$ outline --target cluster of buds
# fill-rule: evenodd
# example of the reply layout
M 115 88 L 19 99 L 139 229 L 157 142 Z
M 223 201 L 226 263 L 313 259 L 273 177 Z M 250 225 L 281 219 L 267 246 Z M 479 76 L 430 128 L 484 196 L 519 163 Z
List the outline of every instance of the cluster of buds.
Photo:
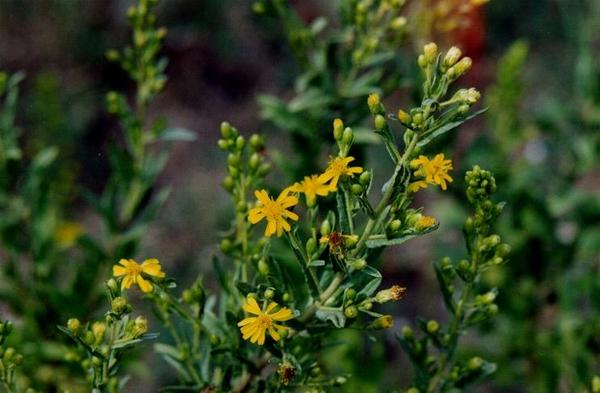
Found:
M 223 186 L 232 198 L 236 212 L 238 221 L 245 222 L 245 216 L 249 208 L 247 196 L 250 191 L 257 189 L 264 178 L 271 171 L 271 164 L 265 161 L 264 150 L 264 138 L 258 134 L 253 134 L 247 141 L 236 129 L 227 122 L 223 122 L 220 127 L 221 137 L 218 142 L 219 148 L 229 153 L 227 159 L 227 175 L 223 181 Z M 223 238 L 220 247 L 222 252 L 227 255 L 234 256 L 239 254 L 241 245 L 235 236 Z
M 12 347 L 6 345 L 6 340 L 13 330 L 13 324 L 9 321 L 0 321 L 0 381 L 4 386 L 8 388 L 8 391 L 18 391 L 17 382 L 17 376 L 16 369 L 23 364 L 24 357 Z M 27 389 L 25 393 L 33 393 L 34 389 Z
M 350 127 L 344 127 L 344 122 L 338 118 L 333 121 L 333 133 L 334 139 L 338 146 L 341 158 L 347 156 L 350 149 L 354 141 L 354 133 Z
M 404 0 L 362 0 L 357 2 L 354 8 L 354 20 L 356 28 L 354 31 L 355 36 L 353 40 L 356 44 L 352 54 L 352 58 L 355 64 L 363 64 L 369 61 L 375 55 L 379 52 L 400 43 L 407 30 L 407 22 L 406 17 L 399 15 L 405 2 Z
M 78 318 L 72 318 L 67 321 L 66 326 L 59 326 L 60 330 L 67 335 L 77 344 L 77 348 L 67 351 L 66 360 L 80 363 L 81 367 L 87 372 L 87 378 L 90 385 L 95 388 L 102 388 L 102 391 L 118 393 L 118 380 L 115 376 L 119 368 L 118 361 L 125 350 L 137 344 L 141 340 L 150 339 L 155 336 L 148 333 L 148 324 L 145 316 L 138 316 L 134 319 L 131 318 L 132 307 L 123 296 L 115 280 L 111 278 L 106 282 L 106 286 L 110 308 L 105 314 L 103 319 L 86 323 L 82 323 Z
M 133 28 L 133 47 L 127 47 L 123 51 L 109 50 L 105 56 L 112 61 L 118 61 L 123 69 L 129 73 L 138 84 L 137 95 L 138 100 L 145 105 L 158 93 L 163 90 L 166 83 L 166 76 L 164 72 L 166 67 L 166 61 L 159 59 L 158 55 L 167 32 L 166 27 L 157 28 L 155 15 L 151 11 L 152 7 L 157 6 L 158 0 L 141 0 L 135 6 L 131 6 L 127 12 L 128 21 Z M 139 59 L 144 59 L 143 63 Z

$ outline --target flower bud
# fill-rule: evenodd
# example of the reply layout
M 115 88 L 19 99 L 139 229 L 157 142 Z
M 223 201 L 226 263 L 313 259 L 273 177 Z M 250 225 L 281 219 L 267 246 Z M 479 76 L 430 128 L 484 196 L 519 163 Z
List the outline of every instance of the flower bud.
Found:
M 268 288 L 264 291 L 263 295 L 265 299 L 269 300 L 273 298 L 275 294 L 274 290 L 272 288 Z
M 496 249 L 496 253 L 499 257 L 503 258 L 507 256 L 510 253 L 511 249 L 510 245 L 509 245 L 505 243 L 504 244 L 500 244 Z
M 239 150 L 243 149 L 243 148 L 245 144 L 245 140 L 243 136 L 238 136 L 236 139 L 236 148 Z
M 392 232 L 396 232 L 400 229 L 402 224 L 401 220 L 397 219 L 393 219 L 388 225 L 389 230 Z
M 467 363 L 467 368 L 472 371 L 474 371 L 478 370 L 482 367 L 483 363 L 483 359 L 479 357 L 473 357 L 469 359 Z
M 106 325 L 102 322 L 94 322 L 92 325 L 91 331 L 92 331 L 94 338 L 96 344 L 100 344 L 104 339 L 104 335 L 106 330 Z
M 107 280 L 105 284 L 108 289 L 112 292 L 114 293 L 118 291 L 118 286 L 116 280 L 113 278 L 111 278 Z
M 427 67 L 428 64 L 426 59 L 424 55 L 423 56 L 422 54 L 418 56 L 417 62 L 420 67 L 423 68 Z
M 403 28 L 407 25 L 407 21 L 405 17 L 398 17 L 394 19 L 393 19 L 391 23 L 391 28 L 395 30 L 399 30 Z
M 325 219 L 322 223 L 320 229 L 320 234 L 323 236 L 328 236 L 331 232 L 331 225 L 329 221 L 330 220 Z
M 333 131 L 334 139 L 337 141 L 341 140 L 344 130 L 344 124 L 342 120 L 338 118 L 336 118 L 333 122 Z
M 359 180 L 359 182 L 363 185 L 367 185 L 370 183 L 372 175 L 371 176 L 371 172 L 367 171 L 365 171 L 360 175 Z
M 289 302 L 291 299 L 291 295 L 289 293 L 285 292 L 282 296 L 282 300 L 285 302 Z
M 378 291 L 375 297 L 375 301 L 380 304 L 385 303 L 391 301 L 397 301 L 403 298 L 406 292 L 406 288 L 398 285 L 395 285 L 387 289 Z
M 374 120 L 375 128 L 378 130 L 383 130 L 386 126 L 387 124 L 385 119 L 381 114 L 377 114 L 379 115 L 376 115 Z
M 350 127 L 346 127 L 343 132 L 342 139 L 342 143 L 347 144 L 345 145 L 350 145 L 353 143 L 354 137 L 352 129 Z
M 355 290 L 352 288 L 348 288 L 344 293 L 344 298 L 348 300 L 353 300 L 356 296 L 356 290 Z
M 433 63 L 438 53 L 438 47 L 435 43 L 431 42 L 424 46 L 423 53 L 426 62 L 429 64 Z
M 146 333 L 148 329 L 147 319 L 143 316 L 139 316 L 135 319 L 134 324 L 132 330 L 132 334 L 134 337 L 138 337 Z
M 265 176 L 271 171 L 272 167 L 269 163 L 264 163 L 259 167 L 258 171 L 258 175 L 261 176 Z
M 420 392 L 417 388 L 413 387 L 409 388 L 406 392 L 407 393 L 420 393 Z
M 408 113 L 401 109 L 399 109 L 397 115 L 399 121 L 404 124 L 410 124 L 412 120 L 411 116 Z
M 221 123 L 220 127 L 220 131 L 223 137 L 223 138 L 227 139 L 231 137 L 232 135 L 232 130 L 231 125 L 227 122 L 225 121 Z
M 451 47 L 447 52 L 444 58 L 444 65 L 448 67 L 455 65 L 462 55 L 462 53 L 460 49 L 456 47 Z
M 220 243 L 220 248 L 222 252 L 226 254 L 227 253 L 232 250 L 232 244 L 231 240 L 226 238 L 227 239 L 223 239 Z
M 254 134 L 250 136 L 249 142 L 250 146 L 253 150 L 258 151 L 262 150 L 264 146 L 264 142 L 262 136 L 258 134 Z
M 334 386 L 338 387 L 343 385 L 347 382 L 347 378 L 346 378 L 342 376 L 337 376 L 339 377 L 336 377 L 333 383 L 333 387 Z
M 369 326 L 372 329 L 387 329 L 393 326 L 393 317 L 390 315 L 384 315 L 374 320 Z
M 455 77 L 457 78 L 467 72 L 471 68 L 472 64 L 472 60 L 468 57 L 464 57 L 453 67 L 455 70 Z
M 117 314 L 122 314 L 127 308 L 127 302 L 123 297 L 119 296 L 119 297 L 114 298 L 111 303 L 111 307 L 113 312 Z
M 269 274 L 269 268 L 268 264 L 264 259 L 260 259 L 258 262 L 258 270 L 261 275 L 266 276 Z
M 351 306 L 345 308 L 344 310 L 344 314 L 347 318 L 352 319 L 357 317 L 358 315 L 358 309 L 355 305 L 351 305 Z
M 352 194 L 357 195 L 357 196 L 362 194 L 364 190 L 362 186 L 359 184 L 352 184 L 351 186 L 351 190 Z
M 372 114 L 378 114 L 381 112 L 381 108 L 380 97 L 378 94 L 374 93 L 368 96 L 368 100 L 367 101 L 369 109 L 370 110 Z
M 361 303 L 360 308 L 361 308 L 368 311 L 372 309 L 373 306 L 372 302 L 368 301 L 364 301 L 366 302 Z
M 414 333 L 412 329 L 408 326 L 403 326 L 402 329 L 402 335 L 405 340 L 410 341 L 414 339 Z
M 3 356 L 3 360 L 6 362 L 10 362 L 13 357 L 14 356 L 16 355 L 16 351 L 14 348 L 10 347 L 7 347 L 5 351 Z
M 250 169 L 255 170 L 257 169 L 261 162 L 261 159 L 258 153 L 257 154 L 256 152 L 251 155 L 249 160 L 248 162 Z
M 426 327 L 428 333 L 432 334 L 436 334 L 439 330 L 439 324 L 438 322 L 434 320 L 431 320 L 427 322 Z
M 366 267 L 367 263 L 364 259 L 356 259 L 358 260 L 354 260 L 351 265 L 353 269 L 358 271 L 362 270 Z

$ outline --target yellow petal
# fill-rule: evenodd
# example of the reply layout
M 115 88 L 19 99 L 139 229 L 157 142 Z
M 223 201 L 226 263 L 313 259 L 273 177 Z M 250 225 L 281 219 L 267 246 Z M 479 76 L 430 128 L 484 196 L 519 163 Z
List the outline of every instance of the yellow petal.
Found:
M 140 288 L 143 291 L 141 292 L 147 293 L 151 292 L 153 289 L 152 284 L 146 280 L 140 275 L 138 275 L 137 279 L 137 283 Z
M 265 215 L 262 207 L 251 208 L 248 214 L 248 219 L 250 223 L 255 224 L 257 223 L 265 217 Z
M 148 259 L 143 262 L 141 266 L 142 266 L 142 271 L 148 275 L 160 278 L 164 278 L 166 273 L 161 271 L 161 266 L 158 260 L 156 259 Z
M 255 192 L 255 196 L 259 202 L 263 205 L 267 205 L 270 200 L 270 198 L 266 190 L 256 190 Z
M 237 326 L 240 327 L 250 324 L 255 322 L 257 318 L 255 317 L 249 317 L 242 320 L 243 321 L 238 322 Z
M 292 311 L 286 307 L 282 307 L 280 310 L 274 313 L 269 315 L 270 318 L 277 321 L 283 322 L 292 319 Z
M 114 265 L 113 268 L 113 276 L 117 277 L 122 276 L 127 274 L 127 269 L 124 267 L 116 265 Z
M 121 290 L 127 289 L 130 288 L 134 281 L 133 278 L 135 277 L 132 275 L 126 275 L 123 279 L 121 283 Z
M 269 237 L 273 235 L 277 230 L 277 224 L 275 220 L 268 219 L 268 222 L 265 231 L 265 236 Z
M 261 315 L 263 313 L 262 312 L 258 304 L 255 299 L 251 297 L 252 298 L 247 298 L 246 302 L 243 306 L 243 310 L 249 313 L 257 315 Z

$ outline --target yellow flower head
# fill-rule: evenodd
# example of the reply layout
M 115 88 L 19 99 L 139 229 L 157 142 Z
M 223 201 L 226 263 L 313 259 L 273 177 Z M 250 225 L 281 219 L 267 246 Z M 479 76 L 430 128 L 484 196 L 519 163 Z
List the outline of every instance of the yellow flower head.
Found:
M 289 231 L 292 229 L 286 219 L 290 219 L 294 221 L 298 220 L 298 215 L 286 209 L 296 205 L 299 202 L 297 198 L 289 195 L 291 189 L 286 187 L 274 201 L 268 194 L 266 190 L 259 190 L 255 191 L 255 196 L 259 202 L 259 206 L 249 210 L 248 219 L 250 223 L 255 224 L 265 218 L 267 219 L 267 225 L 264 234 L 269 237 L 276 233 L 279 238 L 283 231 Z
M 123 290 L 131 287 L 132 284 L 136 283 L 144 293 L 150 293 L 153 289 L 152 284 L 145 279 L 142 274 L 154 277 L 161 278 L 165 278 L 165 273 L 161 271 L 161 266 L 159 261 L 153 258 L 145 260 L 141 265 L 132 259 L 121 259 L 118 263 L 122 266 L 116 265 L 113 266 L 113 275 L 116 277 L 124 276 L 121 282 L 121 289 Z
M 414 192 L 421 188 L 425 188 L 430 184 L 440 185 L 443 191 L 447 189 L 447 182 L 453 182 L 452 177 L 447 173 L 453 169 L 452 160 L 446 160 L 443 153 L 438 154 L 431 160 L 427 157 L 422 155 L 418 158 L 411 161 L 411 165 L 415 170 L 414 175 L 424 178 L 409 184 L 409 191 Z
M 322 176 L 316 175 L 304 177 L 304 180 L 291 186 L 290 189 L 293 192 L 297 192 L 305 194 L 308 205 L 313 205 L 315 201 L 317 196 L 327 196 L 329 192 L 335 191 L 335 187 L 333 187 L 329 184 L 325 184 L 327 180 L 323 180 Z
M 319 180 L 323 182 L 330 181 L 329 185 L 335 189 L 340 178 L 340 177 L 348 175 L 349 176 L 363 172 L 363 167 L 349 167 L 348 164 L 353 161 L 354 161 L 354 157 L 348 156 L 350 157 L 336 157 L 331 159 L 328 166 L 323 174 L 319 176 Z
M 422 231 L 431 227 L 435 225 L 436 224 L 436 220 L 434 217 L 422 215 L 418 218 L 415 227 L 418 231 Z
M 267 330 L 274 341 L 278 341 L 281 337 L 278 330 L 288 329 L 284 326 L 274 323 L 274 321 L 283 322 L 292 318 L 292 311 L 288 308 L 280 306 L 275 302 L 271 302 L 263 312 L 254 298 L 247 298 L 246 302 L 243 307 L 244 311 L 250 314 L 255 315 L 244 319 L 238 323 L 243 339 L 259 345 L 264 345 Z M 272 311 L 279 306 L 278 312 Z

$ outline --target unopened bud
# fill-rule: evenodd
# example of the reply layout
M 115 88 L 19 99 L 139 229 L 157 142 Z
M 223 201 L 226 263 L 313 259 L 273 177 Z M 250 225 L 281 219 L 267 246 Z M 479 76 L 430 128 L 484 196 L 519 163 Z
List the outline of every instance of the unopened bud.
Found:
M 254 134 L 250 137 L 249 141 L 250 147 L 256 151 L 258 151 L 262 150 L 264 146 L 264 142 L 262 136 L 258 134 Z
M 467 72 L 471 68 L 472 64 L 472 60 L 468 57 L 464 57 L 452 68 L 455 68 L 455 77 L 457 78 Z
M 364 259 L 358 259 L 354 261 L 351 263 L 353 269 L 358 271 L 362 270 L 366 267 L 367 263 Z
M 383 130 L 386 126 L 387 124 L 385 118 L 381 115 L 379 114 L 375 116 L 375 118 L 374 122 L 376 130 Z
M 132 333 L 134 337 L 138 337 L 146 333 L 148 329 L 147 319 L 143 316 L 139 316 L 135 319 L 133 328 Z
M 116 314 L 120 314 L 124 312 L 126 310 L 127 306 L 127 302 L 124 298 L 119 296 L 119 297 L 114 298 L 111 303 L 112 311 L 116 313 Z
M 423 53 L 426 62 L 429 64 L 434 62 L 436 57 L 438 53 L 438 47 L 435 43 L 431 42 L 424 46 Z
M 273 298 L 275 294 L 274 290 L 272 288 L 268 288 L 264 291 L 263 295 L 265 299 L 269 300 Z
M 475 371 L 481 368 L 483 364 L 483 359 L 479 357 L 471 357 L 467 363 L 467 368 L 472 371 Z
M 434 320 L 431 320 L 427 322 L 426 327 L 428 333 L 433 334 L 437 333 L 439 329 L 439 324 L 438 322 Z
M 381 112 L 381 108 L 380 97 L 378 94 L 374 93 L 368 96 L 368 101 L 367 99 L 368 106 L 372 114 L 378 114 Z
M 333 131 L 334 139 L 337 141 L 341 140 L 342 138 L 343 133 L 344 129 L 344 124 L 342 120 L 338 118 L 336 118 L 333 122 Z
M 356 306 L 352 305 L 350 306 L 345 308 L 344 311 L 344 315 L 348 318 L 352 319 L 357 317 L 358 315 L 358 309 Z
M 412 120 L 411 116 L 408 113 L 401 109 L 399 109 L 397 115 L 399 121 L 404 124 L 410 124 L 410 123 Z
M 349 145 L 353 143 L 354 137 L 352 129 L 350 127 L 346 127 L 343 132 L 342 138 L 342 142 L 347 145 Z
M 370 183 L 371 179 L 371 172 L 367 171 L 366 171 L 362 173 L 359 178 L 359 182 L 363 185 L 367 185 Z
M 323 236 L 328 236 L 331 232 L 331 225 L 329 221 L 327 219 L 323 221 L 320 228 L 320 234 Z
M 220 130 L 223 137 L 223 138 L 227 139 L 231 137 L 232 135 L 232 130 L 231 125 L 227 122 L 222 122 L 220 126 Z
M 355 195 L 361 195 L 363 192 L 364 191 L 362 186 L 359 184 L 352 184 L 351 188 L 351 192 Z
M 373 329 L 387 329 L 393 326 L 393 317 L 390 315 L 383 315 L 372 322 L 369 327 Z
M 462 53 L 459 48 L 455 47 L 451 47 L 446 54 L 444 58 L 444 65 L 448 67 L 455 65 L 462 55 Z

